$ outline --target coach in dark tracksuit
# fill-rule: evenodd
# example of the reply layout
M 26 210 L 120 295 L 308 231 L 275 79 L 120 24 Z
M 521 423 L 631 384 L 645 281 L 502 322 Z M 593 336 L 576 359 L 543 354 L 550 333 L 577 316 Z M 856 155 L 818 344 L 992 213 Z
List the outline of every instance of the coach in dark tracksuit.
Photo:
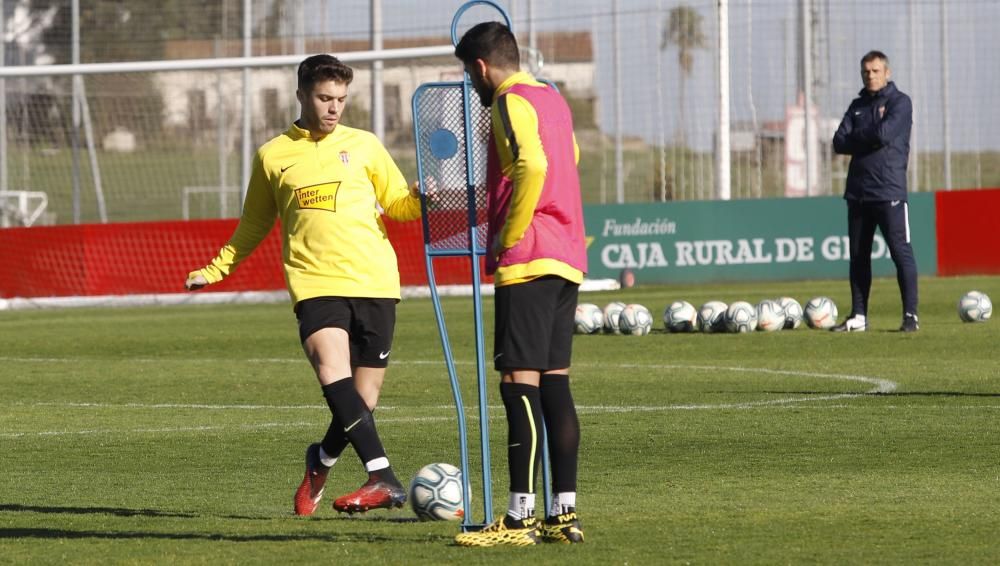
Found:
M 880 229 L 894 261 L 903 304 L 903 318 L 900 332 L 918 331 L 917 307 L 918 303 L 917 270 L 910 240 L 907 198 L 907 167 L 912 119 L 912 104 L 910 98 L 889 81 L 891 73 L 887 56 L 880 51 L 871 51 L 861 59 L 861 71 L 864 87 L 850 105 L 833 139 L 835 153 L 851 156 L 844 197 L 848 206 L 848 230 L 850 250 L 850 282 L 852 297 L 852 309 L 849 317 L 831 331 L 867 331 L 867 312 L 872 278 L 871 255 L 875 229 Z

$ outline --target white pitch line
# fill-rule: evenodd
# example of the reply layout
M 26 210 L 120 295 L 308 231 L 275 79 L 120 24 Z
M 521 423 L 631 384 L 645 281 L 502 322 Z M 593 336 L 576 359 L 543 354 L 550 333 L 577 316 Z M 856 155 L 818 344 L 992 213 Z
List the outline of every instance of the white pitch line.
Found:
M 609 406 L 577 407 L 579 413 L 614 413 L 637 412 L 653 412 L 667 410 L 713 410 L 744 409 L 796 403 L 810 402 L 841 399 L 857 397 L 864 394 L 835 394 L 837 395 L 822 396 L 807 398 L 789 398 L 751 402 L 724 404 L 701 404 L 671 405 L 663 407 L 647 406 Z
M 59 436 L 105 434 L 155 434 L 185 432 L 204 432 L 226 430 L 239 430 L 252 431 L 279 428 L 315 428 L 323 423 L 309 422 L 293 422 L 289 423 L 260 423 L 249 425 L 238 425 L 228 426 L 224 425 L 154 428 L 135 428 L 126 430 L 116 429 L 66 430 L 54 430 L 31 432 L 10 432 L 0 433 L 0 438 L 18 438 L 44 436 Z M 379 419 L 379 423 L 400 423 L 435 422 L 452 420 L 448 417 L 407 417 L 403 418 L 385 418 Z
M 638 406 L 583 405 L 576 408 L 583 414 L 635 412 L 657 412 L 679 410 L 735 410 L 794 405 L 841 399 L 855 398 L 863 395 L 889 393 L 896 390 L 898 385 L 890 380 L 865 376 L 834 374 L 760 368 L 671 364 L 612 364 L 590 363 L 581 365 L 588 367 L 623 367 L 645 369 L 673 369 L 701 371 L 725 371 L 745 373 L 760 373 L 824 379 L 845 380 L 870 384 L 876 386 L 865 393 L 845 393 L 807 397 L 792 397 L 739 403 Z M 26 406 L 86 408 L 186 409 L 211 410 L 315 410 L 323 407 L 319 405 L 236 405 L 163 403 L 153 404 L 130 403 L 122 404 L 92 403 L 49 403 L 30 404 Z M 87 431 L 49 431 L 26 433 L 0 433 L 0 437 L 13 438 L 28 436 L 47 436 L 77 434 L 110 434 L 121 431 L 108 430 Z M 135 429 L 124 433 L 202 432 L 226 427 L 189 427 L 164 429 Z M 446 420 L 451 417 L 401 417 L 379 419 L 380 422 L 416 422 L 434 420 Z M 26 361 L 36 363 L 62 362 L 70 359 L 48 358 L 20 358 L 0 357 L 0 361 Z M 262 425 L 241 425 L 240 430 L 250 430 L 270 426 L 314 426 L 310 424 L 297 423 L 293 424 L 269 423 Z M 442 364 L 440 361 L 415 360 L 402 363 L 411 364 Z M 293 362 L 302 362 L 297 359 L 262 359 L 256 361 Z M 446 409 L 453 410 L 455 406 L 439 405 L 424 409 Z M 383 406 L 380 411 L 392 411 L 401 407 Z M 479 409 L 476 405 L 466 410 L 470 413 Z M 489 410 L 498 411 L 501 406 L 489 406 Z M 132 359 L 128 361 L 148 361 L 145 359 Z M 25 406 L 22 402 L 14 406 Z
M 874 385 L 877 387 L 865 393 L 869 394 L 876 393 L 890 393 L 896 390 L 898 384 L 890 380 L 857 375 L 819 373 L 793 370 L 776 370 L 764 368 L 754 368 L 739 366 L 732 367 L 724 366 L 709 366 L 674 364 L 616 364 L 617 367 L 631 368 L 664 369 L 682 369 L 708 371 L 726 371 L 746 373 L 760 373 L 776 375 L 785 375 L 816 378 L 855 381 Z M 603 364 L 589 364 L 599 366 Z
M 315 423 L 261 423 L 256 425 L 239 425 L 234 427 L 216 426 L 173 427 L 163 428 L 143 428 L 123 430 L 109 429 L 94 429 L 74 431 L 45 431 L 18 433 L 5 433 L 0 436 L 8 438 L 16 438 L 30 436 L 36 436 L 40 437 L 47 436 L 84 435 L 122 433 L 129 434 L 160 433 L 193 432 L 202 432 L 223 430 L 228 428 L 243 429 L 261 429 L 309 425 Z
M 899 385 L 890 380 L 863 376 L 819 373 L 794 370 L 777 370 L 765 368 L 755 368 L 740 366 L 714 366 L 671 364 L 627 364 L 592 362 L 575 363 L 573 367 L 606 367 L 652 369 L 682 369 L 702 371 L 754 372 L 759 373 L 857 381 L 876 385 L 876 389 L 867 393 L 888 393 L 894 391 Z M 0 356 L 0 361 L 28 363 L 76 363 L 88 361 L 88 358 L 33 358 Z M 186 362 L 234 363 L 236 360 L 207 358 L 187 359 L 182 360 L 147 358 L 125 358 L 111 361 L 143 363 L 161 363 L 173 361 Z M 302 358 L 261 358 L 243 360 L 248 363 L 305 363 Z M 412 365 L 444 365 L 443 360 L 394 360 L 395 364 Z M 455 360 L 455 365 L 472 365 L 476 362 Z M 105 362 L 109 360 L 93 359 L 92 361 Z
M 818 398 L 793 400 L 784 399 L 733 404 L 697 404 L 616 406 L 602 405 L 577 405 L 577 410 L 581 413 L 595 414 L 629 412 L 661 412 L 681 410 L 736 409 L 753 408 L 791 408 L 842 409 L 851 408 L 863 410 L 872 408 L 864 405 L 841 404 L 817 406 L 805 403 Z M 95 408 L 102 409 L 183 409 L 232 410 L 236 411 L 253 410 L 290 410 L 313 411 L 326 409 L 326 405 L 296 405 L 282 406 L 260 405 L 222 405 L 142 404 L 74 403 L 41 402 L 43 403 L 14 403 L 8 406 L 27 407 Z M 953 409 L 960 410 L 987 409 L 991 410 L 1000 409 L 1000 405 L 929 405 L 925 404 L 913 405 L 881 405 L 877 408 L 890 410 L 903 409 Z M 453 417 L 405 417 L 393 418 L 383 417 L 378 422 L 408 422 L 424 418 L 428 420 L 446 420 Z M 456 409 L 453 405 L 420 406 L 423 410 L 441 410 L 452 412 Z M 858 397 L 858 394 L 840 394 L 833 396 L 822 396 L 823 400 Z M 379 406 L 378 413 L 399 410 L 405 408 L 396 406 Z M 471 416 L 478 416 L 478 406 L 472 405 L 466 408 L 466 413 Z M 499 411 L 504 408 L 499 405 L 490 405 L 488 410 Z
M 58 436 L 81 435 L 116 434 L 151 434 L 218 431 L 225 430 L 234 430 L 253 431 L 278 428 L 313 428 L 317 426 L 318 422 L 290 422 L 288 423 L 260 423 L 249 425 L 238 425 L 228 426 L 224 425 L 181 427 L 123 429 L 96 429 L 73 431 L 44 431 L 13 433 L 0 433 L 0 438 L 49 437 Z M 452 420 L 448 417 L 412 417 L 408 418 L 387 418 L 379 419 L 378 422 L 383 423 L 404 422 L 402 423 L 443 421 Z
M 281 428 L 314 428 L 319 425 L 315 422 L 288 422 L 286 423 L 261 423 L 249 425 L 217 425 L 211 426 L 117 429 L 94 429 L 74 431 L 45 431 L 10 433 L 0 433 L 0 438 L 24 438 L 53 437 L 79 435 L 116 435 L 214 432 L 228 430 L 254 431 Z M 835 405 L 795 404 L 746 406 L 734 404 L 732 405 L 686 405 L 611 407 L 580 407 L 582 413 L 605 413 L 684 410 L 725 409 L 790 410 L 836 410 L 851 409 L 864 410 L 872 407 L 841 404 Z M 910 406 L 892 405 L 880 405 L 877 409 L 902 410 L 1000 410 L 1000 405 L 914 405 Z M 379 418 L 378 423 L 403 423 L 452 421 L 455 417 L 449 416 L 439 417 L 417 417 Z M 501 416 L 497 414 L 490 417 L 491 421 L 499 420 Z
M 697 404 L 665 406 L 672 410 L 733 409 L 804 402 L 816 402 L 857 397 L 863 395 L 892 393 L 899 385 L 892 380 L 856 375 L 834 374 L 789 370 L 779 370 L 738 366 L 714 366 L 671 364 L 617 364 L 585 363 L 576 365 L 586 367 L 618 367 L 644 369 L 660 369 L 710 371 L 723 371 L 743 373 L 761 373 L 765 374 L 852 381 L 871 384 L 874 388 L 862 393 L 846 393 L 808 397 L 797 397 L 731 404 Z M 107 407 L 188 409 L 221 410 L 299 410 L 305 408 L 315 408 L 319 405 L 299 406 L 185 404 L 128 404 L 114 405 L 90 403 L 70 403 L 66 404 L 47 404 L 52 406 L 108 408 Z M 20 358 L 0 357 L 0 361 L 15 361 L 46 362 L 64 360 L 56 358 Z M 635 407 L 628 408 L 608 407 L 608 411 L 625 412 L 632 410 L 665 410 L 661 407 L 646 409 Z M 424 365 L 444 364 L 440 361 L 420 360 L 412 360 L 399 363 Z M 301 362 L 301 360 L 281 359 L 258 359 L 257 362 Z M 382 410 L 393 410 L 397 407 L 381 407 Z M 147 361 L 141 358 L 128 361 Z M 587 407 L 580 406 L 579 410 L 587 410 Z M 39 402 L 38 406 L 46 405 Z
M 131 403 L 114 404 L 112 403 L 40 402 L 38 403 L 13 403 L 11 406 L 110 409 L 189 409 L 223 411 L 227 410 L 242 411 L 274 410 L 279 411 L 317 410 L 326 409 L 326 405 L 219 405 L 197 404 L 175 404 L 165 403 L 153 404 Z M 633 405 L 625 406 L 603 405 L 576 405 L 578 412 L 587 413 L 654 412 L 676 410 L 735 409 L 764 406 L 858 397 L 865 393 L 845 393 L 807 398 L 791 398 L 727 404 L 688 404 L 639 406 Z M 437 405 L 435 406 L 421 406 L 420 409 L 455 411 L 455 405 Z M 394 411 L 407 408 L 396 406 L 378 406 L 378 412 Z M 465 410 L 470 414 L 478 414 L 478 405 L 470 405 Z M 488 405 L 489 410 L 498 411 L 503 409 L 503 405 Z
M 133 403 L 119 403 L 65 402 L 39 402 L 37 403 L 14 403 L 15 406 L 47 407 L 82 408 L 113 409 L 187 409 L 210 410 L 273 410 L 277 411 L 292 410 L 314 410 L 328 407 L 324 405 L 236 405 L 202 404 L 158 403 L 153 404 Z M 398 407 L 390 406 L 379 406 L 378 411 L 389 411 L 398 409 Z

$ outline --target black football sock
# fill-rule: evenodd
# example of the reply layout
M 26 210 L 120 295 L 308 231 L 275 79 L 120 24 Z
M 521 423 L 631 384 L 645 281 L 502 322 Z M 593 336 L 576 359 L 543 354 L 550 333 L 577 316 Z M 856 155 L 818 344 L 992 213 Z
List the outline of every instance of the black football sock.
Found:
M 343 428 L 334 415 L 324 437 L 321 442 L 321 446 L 326 455 L 332 458 L 339 458 L 343 451 L 349 443 L 347 438 L 344 433 Z
M 544 374 L 541 379 L 540 394 L 548 439 L 550 463 L 552 470 L 552 493 L 576 492 L 577 482 L 578 453 L 580 438 L 580 427 L 569 383 L 569 376 L 554 374 Z
M 334 414 L 326 433 L 321 442 L 322 447 L 327 456 L 334 459 L 339 458 L 345 448 L 349 445 L 349 441 L 345 435 L 342 427 Z M 370 412 L 374 413 L 374 409 Z M 332 407 L 331 414 L 333 414 Z
M 369 473 L 380 472 L 383 478 L 395 478 L 391 471 L 385 472 L 389 467 L 385 451 L 377 432 L 372 414 L 354 386 L 353 379 L 347 378 L 322 387 L 325 398 L 348 441 L 354 448 Z
M 532 385 L 513 383 L 500 383 L 501 396 L 505 407 L 508 424 L 508 462 L 510 481 L 510 491 L 520 493 L 534 493 L 535 481 L 541 456 L 542 447 L 541 440 L 542 413 L 539 388 Z

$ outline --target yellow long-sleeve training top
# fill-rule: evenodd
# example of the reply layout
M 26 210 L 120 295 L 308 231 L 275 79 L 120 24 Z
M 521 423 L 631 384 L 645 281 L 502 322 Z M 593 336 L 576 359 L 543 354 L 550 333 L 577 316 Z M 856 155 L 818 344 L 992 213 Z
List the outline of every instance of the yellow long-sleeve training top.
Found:
M 210 283 L 218 282 L 231 273 L 256 247 L 272 228 L 276 217 L 280 217 L 283 236 L 283 261 L 286 280 L 293 303 L 318 296 L 401 298 L 397 259 L 376 206 L 376 201 L 391 219 L 402 221 L 420 218 L 420 199 L 410 196 L 407 182 L 386 150 L 372 133 L 339 124 L 330 135 L 314 140 L 309 131 L 294 125 L 259 148 L 256 154 L 240 221 L 230 240 L 207 266 L 190 275 L 201 274 Z

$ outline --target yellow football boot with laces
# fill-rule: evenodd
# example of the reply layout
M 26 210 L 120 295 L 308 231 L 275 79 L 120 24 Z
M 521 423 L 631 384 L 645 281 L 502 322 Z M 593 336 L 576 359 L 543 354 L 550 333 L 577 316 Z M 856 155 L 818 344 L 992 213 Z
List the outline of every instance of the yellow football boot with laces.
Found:
M 577 515 L 574 510 L 560 515 L 551 517 L 539 522 L 539 530 L 540 538 L 546 542 L 553 542 L 567 544 L 584 542 L 584 536 Z
M 513 520 L 505 515 L 499 518 L 479 531 L 459 533 L 455 538 L 456 544 L 460 546 L 475 547 L 514 546 L 530 546 L 538 543 L 538 523 L 533 516 L 522 520 Z

